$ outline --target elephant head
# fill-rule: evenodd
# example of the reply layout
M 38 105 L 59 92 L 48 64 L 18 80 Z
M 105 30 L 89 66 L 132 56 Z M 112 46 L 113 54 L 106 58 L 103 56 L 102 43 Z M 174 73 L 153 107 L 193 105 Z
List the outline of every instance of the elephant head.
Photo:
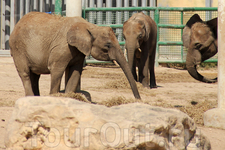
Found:
M 67 40 L 68 44 L 75 47 L 84 54 L 86 55 L 90 55 L 91 54 L 95 59 L 103 61 L 111 61 L 115 60 L 120 66 L 121 68 L 124 72 L 131 86 L 131 88 L 135 97 L 135 98 L 140 99 L 140 96 L 134 79 L 124 56 L 121 49 L 118 41 L 111 27 L 100 27 L 96 25 L 89 23 L 84 22 L 79 22 L 74 24 L 70 27 L 70 28 L 67 34 Z
M 128 58 L 129 66 L 131 69 L 131 71 L 134 64 L 133 65 L 133 61 L 135 54 L 138 58 L 140 55 L 141 50 L 140 48 L 141 44 L 148 41 L 150 32 L 150 23 L 151 25 L 149 18 L 141 12 L 142 13 L 137 13 L 132 15 L 132 17 L 127 20 L 123 25 L 123 34 L 124 38 L 126 41 L 125 47 L 127 50 L 128 54 Z
M 216 79 L 209 79 L 205 77 L 198 73 L 196 66 L 215 55 L 217 52 L 217 18 L 207 21 L 202 21 L 198 14 L 194 14 L 189 20 L 184 28 L 182 37 L 183 43 L 183 44 L 187 49 L 188 47 L 186 62 L 186 66 L 188 71 L 191 76 L 197 80 L 208 83 L 213 83 L 217 81 L 217 77 Z

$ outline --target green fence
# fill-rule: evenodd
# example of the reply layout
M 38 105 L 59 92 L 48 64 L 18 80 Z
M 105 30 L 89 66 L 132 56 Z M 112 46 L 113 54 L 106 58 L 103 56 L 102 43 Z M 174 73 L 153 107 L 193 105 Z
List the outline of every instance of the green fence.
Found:
M 133 13 L 141 11 L 150 16 L 154 19 L 157 25 L 157 43 L 156 64 L 161 63 L 185 63 L 187 49 L 183 47 L 182 37 L 183 29 L 186 23 L 192 15 L 196 13 L 199 14 L 202 20 L 209 20 L 213 18 L 217 17 L 217 7 L 157 7 L 124 7 L 120 8 L 116 7 L 109 8 L 89 8 L 83 9 L 83 17 L 92 23 L 97 24 L 100 26 L 108 26 L 112 27 L 123 50 L 125 42 L 122 36 L 122 30 L 123 24 L 128 18 L 132 16 Z M 206 61 L 208 62 L 217 62 L 217 55 L 212 58 Z M 87 60 L 87 62 L 95 62 L 90 56 Z

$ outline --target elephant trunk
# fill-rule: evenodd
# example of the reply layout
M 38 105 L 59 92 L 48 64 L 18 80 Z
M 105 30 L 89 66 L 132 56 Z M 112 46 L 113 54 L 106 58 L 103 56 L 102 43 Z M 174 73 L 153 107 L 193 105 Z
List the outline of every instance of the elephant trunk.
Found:
M 137 99 L 141 99 L 141 98 L 138 91 L 136 83 L 130 69 L 128 64 L 123 54 L 122 55 L 122 51 L 121 53 L 117 53 L 116 58 L 117 63 L 118 63 L 126 76 L 128 80 L 132 90 L 135 98 Z
M 131 70 L 133 74 L 136 74 L 132 71 L 136 71 L 137 70 L 133 69 L 134 65 L 137 65 L 132 63 L 134 63 L 135 52 L 138 47 L 139 49 L 139 43 L 138 45 L 137 41 L 133 40 L 127 40 L 126 43 L 127 55 L 129 67 Z M 127 44 L 128 43 L 130 44 Z
M 202 82 L 209 83 L 213 83 L 217 82 L 217 78 L 213 79 L 209 79 L 205 77 L 198 73 L 196 66 L 202 62 L 196 61 L 196 58 L 194 57 L 189 53 L 187 54 L 186 65 L 187 69 L 189 74 L 195 79 Z

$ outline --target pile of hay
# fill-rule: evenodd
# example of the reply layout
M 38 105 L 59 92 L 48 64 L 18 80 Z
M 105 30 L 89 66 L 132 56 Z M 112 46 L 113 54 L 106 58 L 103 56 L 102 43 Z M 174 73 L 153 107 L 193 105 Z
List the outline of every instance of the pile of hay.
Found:
M 68 92 L 70 93 L 63 93 L 51 94 L 51 96 L 58 97 L 64 97 L 71 98 L 84 102 L 90 103 L 92 102 L 88 101 L 84 94 L 80 93 Z

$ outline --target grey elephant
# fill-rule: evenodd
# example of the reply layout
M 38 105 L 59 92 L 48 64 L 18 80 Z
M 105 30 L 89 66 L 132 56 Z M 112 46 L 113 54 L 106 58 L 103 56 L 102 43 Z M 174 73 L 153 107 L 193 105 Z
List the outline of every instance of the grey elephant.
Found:
M 65 71 L 65 93 L 71 92 L 75 92 L 81 77 L 85 56 L 90 54 L 96 59 L 104 61 L 110 61 L 115 60 L 120 65 L 126 76 L 131 86 L 135 98 L 139 99 L 140 97 L 136 84 L 119 44 L 113 31 L 110 27 L 100 27 L 88 22 L 80 17 L 61 17 L 39 12 L 32 12 L 25 15 L 16 25 L 10 37 L 9 41 L 11 52 L 15 65 L 24 87 L 26 96 L 31 95 L 40 95 L 38 82 L 41 74 L 51 74 L 51 81 L 50 94 L 59 92 L 62 76 Z
M 141 12 L 140 13 L 136 13 L 131 16 L 123 25 L 123 35 L 125 39 L 125 47 L 127 51 L 128 61 L 129 66 L 136 81 L 139 81 L 145 87 L 149 87 L 149 80 L 150 82 L 150 88 L 156 88 L 157 86 L 156 84 L 154 68 L 155 64 L 156 44 L 157 36 L 157 27 L 155 22 L 148 16 Z M 138 77 L 136 71 L 136 67 L 138 67 Z M 150 75 L 149 77 L 149 73 L 150 71 Z
M 194 14 L 188 21 L 185 26 L 183 32 L 182 38 L 184 46 L 188 48 L 186 62 L 186 66 L 189 73 L 192 77 L 199 81 L 205 82 L 208 83 L 213 83 L 217 81 L 217 78 L 213 79 L 209 79 L 205 77 L 198 73 L 196 66 L 203 62 L 204 61 L 214 56 L 217 52 L 218 45 L 217 40 L 217 18 L 212 19 L 208 21 L 203 21 L 198 14 Z

